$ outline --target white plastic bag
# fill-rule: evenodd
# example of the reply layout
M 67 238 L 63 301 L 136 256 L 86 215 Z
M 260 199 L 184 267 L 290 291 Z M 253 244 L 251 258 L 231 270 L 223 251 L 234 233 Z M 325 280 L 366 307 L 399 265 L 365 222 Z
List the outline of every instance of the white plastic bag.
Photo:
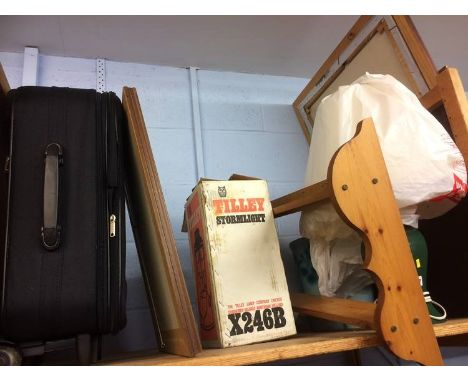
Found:
M 445 129 L 420 103 L 417 97 L 402 84 L 390 75 L 375 75 L 367 73 L 348 86 L 342 86 L 335 92 L 322 100 L 317 110 L 312 136 L 305 180 L 305 185 L 311 185 L 326 179 L 329 162 L 338 148 L 354 136 L 358 122 L 372 116 L 403 223 L 417 228 L 418 219 L 438 216 L 453 208 L 468 190 L 466 169 L 462 155 Z M 311 260 L 319 276 L 319 289 L 322 295 L 333 296 L 347 277 L 355 277 L 361 281 L 361 277 L 355 269 L 357 264 L 363 264 L 360 249 L 350 243 L 354 231 L 343 223 L 330 205 L 303 212 L 300 225 L 302 235 L 311 239 Z M 347 251 L 333 251 L 341 245 L 339 240 L 346 240 L 351 249 Z M 348 280 L 346 284 L 352 289 L 354 284 Z

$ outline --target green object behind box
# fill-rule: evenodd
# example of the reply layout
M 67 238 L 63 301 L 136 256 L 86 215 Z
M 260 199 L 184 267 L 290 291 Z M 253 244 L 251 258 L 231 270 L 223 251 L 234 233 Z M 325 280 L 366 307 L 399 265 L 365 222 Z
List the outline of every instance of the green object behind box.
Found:
M 446 313 L 444 308 L 438 303 L 432 300 L 430 297 L 427 286 L 428 258 L 428 253 L 426 241 L 421 232 L 413 227 L 405 226 L 405 230 L 413 257 L 420 282 L 432 322 L 437 323 L 446 321 Z
M 423 291 L 431 318 L 434 323 L 446 321 L 446 317 L 445 311 L 441 305 L 436 302 L 432 301 L 426 288 L 428 253 L 426 243 L 422 234 L 416 229 L 411 227 L 405 226 L 405 230 Z M 302 288 L 305 293 L 313 295 L 320 295 L 318 287 L 318 276 L 312 265 L 310 258 L 310 249 L 309 240 L 305 238 L 300 238 L 290 243 L 294 259 L 299 271 Z M 341 323 L 312 317 L 310 317 L 310 325 L 313 330 L 322 331 L 334 331 L 354 329 L 357 327 Z M 374 302 L 377 297 L 376 286 L 372 285 L 362 289 L 362 291 L 352 296 L 352 300 Z

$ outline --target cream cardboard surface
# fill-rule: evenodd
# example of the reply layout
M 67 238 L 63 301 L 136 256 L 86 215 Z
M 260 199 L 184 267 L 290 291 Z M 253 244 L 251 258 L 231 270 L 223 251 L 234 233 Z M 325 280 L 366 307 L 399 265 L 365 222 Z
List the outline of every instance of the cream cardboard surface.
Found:
M 201 180 L 186 203 L 186 210 L 192 257 L 197 285 L 197 298 L 199 307 L 201 336 L 204 346 L 213 347 L 226 347 L 270 340 L 294 335 L 296 331 L 283 264 L 266 182 L 262 180 L 234 181 L 205 181 Z

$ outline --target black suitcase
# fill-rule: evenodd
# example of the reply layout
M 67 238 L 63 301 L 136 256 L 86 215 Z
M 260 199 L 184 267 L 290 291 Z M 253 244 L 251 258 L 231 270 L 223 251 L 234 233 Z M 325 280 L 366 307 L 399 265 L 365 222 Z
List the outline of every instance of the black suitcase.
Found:
M 5 159 L 5 170 L 8 181 L 5 246 L 0 263 L 2 273 L 1 286 L 0 338 L 17 343 L 57 340 L 82 335 L 98 335 L 117 332 L 126 325 L 125 245 L 125 211 L 123 162 L 121 139 L 123 118 L 121 100 L 113 93 L 99 93 L 95 91 L 67 88 L 23 87 L 10 91 L 8 96 L 11 113 L 9 157 Z

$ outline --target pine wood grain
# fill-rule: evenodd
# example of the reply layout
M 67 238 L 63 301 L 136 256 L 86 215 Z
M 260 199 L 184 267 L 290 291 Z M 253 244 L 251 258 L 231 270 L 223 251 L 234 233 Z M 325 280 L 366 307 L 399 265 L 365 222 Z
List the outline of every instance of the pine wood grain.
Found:
M 330 190 L 328 181 L 323 181 L 304 188 L 271 201 L 273 211 L 275 218 L 290 214 L 302 210 L 307 207 L 326 201 L 330 198 Z
M 229 178 L 229 180 L 259 180 L 260 178 L 253 177 L 239 174 L 232 174 Z
M 3 127 L 7 125 L 5 121 L 9 118 L 7 110 L 8 109 L 7 104 L 7 94 L 11 89 L 9 84 L 5 72 L 0 62 L 0 117 L 4 120 L 1 122 Z M 9 134 L 5 135 L 5 132 L 2 132 L 2 145 L 6 147 L 8 146 Z
M 364 267 L 376 275 L 376 281 L 379 288 L 379 296 L 377 310 L 376 327 L 391 351 L 402 359 L 411 360 L 428 365 L 439 365 L 443 363 L 428 313 L 407 239 L 403 227 L 372 119 L 366 119 L 359 124 L 354 138 L 340 148 L 330 162 L 328 178 L 333 188 L 332 200 L 338 213 L 348 224 L 361 232 L 366 248 L 366 257 Z
M 125 150 L 127 170 L 127 181 L 126 188 L 128 207 L 143 274 L 156 329 L 156 336 L 162 335 L 163 350 L 175 354 L 187 356 L 192 356 L 201 350 L 201 345 L 177 252 L 176 246 L 169 217 L 144 121 L 137 94 L 136 89 L 124 87 L 122 97 L 124 110 L 127 118 L 128 126 L 125 138 L 126 145 Z
M 351 62 L 367 45 L 375 34 L 384 31 L 400 64 L 401 69 L 406 75 L 401 75 L 407 82 L 393 74 L 416 94 L 421 97 L 421 92 L 414 77 L 411 72 L 404 56 L 384 18 L 381 19 L 379 23 L 367 37 L 341 65 L 333 75 L 329 77 L 325 83 L 321 83 L 324 77 L 343 52 L 347 49 L 358 33 L 362 31 L 374 16 L 361 16 L 312 78 L 293 103 L 293 107 L 307 142 L 310 144 L 311 134 L 304 119 L 303 112 L 305 112 L 312 126 L 316 106 L 327 92 L 327 88 L 332 88 L 335 82 L 339 80 L 339 76 L 351 67 Z M 409 16 L 392 16 L 400 35 L 407 47 L 428 89 L 434 88 L 437 84 L 436 76 L 437 71 L 431 58 L 411 19 Z M 319 83 L 321 87 L 304 106 L 304 101 Z
M 326 81 L 322 81 L 311 91 L 307 97 L 307 102 L 301 103 L 302 110 L 307 116 L 309 122 L 309 126 L 313 126 L 317 110 L 322 100 L 327 96 L 334 93 L 341 86 L 347 86 L 366 73 L 366 72 L 388 74 L 392 75 L 400 81 L 413 92 L 420 96 L 422 92 L 408 66 L 406 55 L 402 52 L 401 48 L 395 39 L 394 33 L 390 30 L 386 21 L 383 17 L 365 36 L 361 37 L 359 45 L 353 47 L 353 50 L 344 57 L 340 57 L 333 65 L 330 69 L 332 73 L 327 73 Z
M 360 17 L 345 36 L 312 78 L 293 103 L 293 108 L 307 143 L 310 144 L 311 138 L 311 134 L 301 114 L 301 110 L 300 110 L 302 101 L 306 98 L 310 91 L 320 82 L 331 66 L 353 41 L 356 36 L 366 25 L 373 16 L 369 15 L 365 15 Z
M 10 89 L 10 86 L 3 68 L 0 62 L 0 90 L 3 96 L 7 96 L 6 95 Z
M 447 116 L 449 120 L 450 126 L 455 142 L 460 150 L 466 163 L 468 163 L 468 103 L 460 76 L 457 70 L 458 69 L 446 67 L 441 70 L 437 77 L 438 87 Z
M 1 124 L 2 130 L 6 130 L 4 126 L 7 126 L 7 121 L 9 118 L 8 114 L 7 99 L 7 94 L 11 89 L 9 84 L 5 72 L 0 62 L 0 118 L 2 118 Z M 2 146 L 1 151 L 4 157 L 6 152 L 6 148 L 9 147 L 9 131 L 2 131 L 1 134 L 2 141 L 0 145 Z
M 409 89 L 415 93 L 419 97 L 423 95 L 410 68 L 403 52 L 395 39 L 395 37 L 392 32 L 388 25 L 386 21 L 384 24 L 384 30 L 392 46 L 396 56 L 398 57 L 402 70 L 406 75 L 408 82 L 406 85 Z M 403 81 L 403 78 L 399 78 L 400 81 Z
M 373 16 L 366 15 L 360 17 L 341 41 L 328 58 L 320 68 L 315 74 L 294 102 L 293 105 L 297 108 L 310 91 L 312 90 L 326 73 L 330 67 L 338 58 L 352 42 L 356 36 L 366 25 Z
M 131 358 L 102 362 L 101 365 L 121 365 L 125 366 L 134 365 L 142 366 L 147 365 L 193 366 L 202 365 L 220 366 L 225 365 L 250 365 L 312 356 L 372 347 L 385 344 L 375 331 L 360 330 L 358 331 L 350 331 L 327 333 L 311 333 L 288 339 L 224 349 L 206 349 L 193 358 L 180 357 L 161 353 L 153 355 L 138 356 Z M 457 319 L 434 325 L 434 330 L 437 337 L 444 338 L 468 333 L 468 319 Z
M 419 99 L 424 108 L 428 110 L 430 110 L 442 103 L 442 100 L 439 88 L 437 85 L 435 87 L 431 89 Z
M 290 297 L 293 309 L 295 312 L 325 319 L 358 326 L 364 329 L 375 329 L 375 323 L 376 303 L 357 301 L 348 299 L 317 296 L 299 293 L 292 293 Z
M 310 145 L 311 139 L 311 132 L 309 132 L 308 128 L 301 114 L 300 107 L 300 105 L 293 104 L 293 109 L 296 115 L 296 117 L 299 122 L 301 128 L 303 132 L 305 138 L 308 145 Z
M 408 16 L 392 16 L 404 40 L 429 89 L 431 89 L 437 85 L 437 78 L 436 80 L 437 70 L 425 46 L 410 17 Z

